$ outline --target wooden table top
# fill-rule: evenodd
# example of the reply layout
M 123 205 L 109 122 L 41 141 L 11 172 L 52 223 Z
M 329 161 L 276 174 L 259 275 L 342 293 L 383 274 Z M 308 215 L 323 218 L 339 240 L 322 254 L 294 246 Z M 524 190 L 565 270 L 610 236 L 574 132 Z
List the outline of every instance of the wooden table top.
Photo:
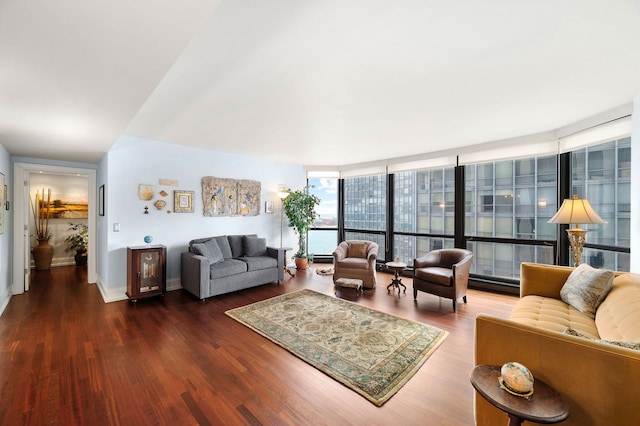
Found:
M 470 378 L 471 384 L 487 401 L 503 411 L 524 420 L 545 424 L 559 423 L 569 416 L 569 406 L 561 395 L 547 384 L 534 377 L 534 394 L 529 398 L 515 396 L 500 388 L 498 380 L 501 367 L 492 365 L 478 365 L 472 371 Z

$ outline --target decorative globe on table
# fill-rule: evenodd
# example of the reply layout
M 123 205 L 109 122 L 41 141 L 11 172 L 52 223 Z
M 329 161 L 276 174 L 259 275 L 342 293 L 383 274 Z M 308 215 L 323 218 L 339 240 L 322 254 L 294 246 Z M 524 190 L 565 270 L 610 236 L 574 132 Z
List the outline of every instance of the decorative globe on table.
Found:
M 514 395 L 528 398 L 533 394 L 534 388 L 533 390 L 534 379 L 532 374 L 528 368 L 521 364 L 516 362 L 508 362 L 501 367 L 501 374 L 498 379 L 501 388 Z
M 146 235 L 144 238 L 144 242 L 147 244 L 149 244 L 153 241 L 153 237 L 149 235 Z

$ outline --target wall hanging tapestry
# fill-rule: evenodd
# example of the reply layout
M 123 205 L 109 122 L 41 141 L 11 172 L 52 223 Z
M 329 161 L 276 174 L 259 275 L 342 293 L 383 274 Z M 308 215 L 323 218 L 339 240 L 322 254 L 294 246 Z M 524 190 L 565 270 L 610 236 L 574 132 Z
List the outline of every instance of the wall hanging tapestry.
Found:
M 311 365 L 360 394 L 376 405 L 381 406 L 413 376 L 447 336 L 448 332 L 431 326 L 396 317 L 349 302 L 306 289 L 227 311 L 226 314 L 284 348 Z
M 260 213 L 260 203 L 261 184 L 259 181 L 230 179 L 211 177 L 203 177 L 202 182 L 203 206 L 203 215 L 211 217 L 228 216 L 254 216 Z

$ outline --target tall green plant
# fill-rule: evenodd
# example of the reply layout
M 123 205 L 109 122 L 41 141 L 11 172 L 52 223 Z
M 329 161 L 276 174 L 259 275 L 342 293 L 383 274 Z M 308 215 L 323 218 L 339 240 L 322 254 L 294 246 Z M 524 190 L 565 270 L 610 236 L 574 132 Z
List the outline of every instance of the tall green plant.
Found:
M 295 191 L 288 190 L 289 194 L 283 201 L 283 208 L 289 222 L 289 226 L 292 226 L 298 236 L 298 250 L 293 256 L 297 258 L 307 258 L 306 247 L 306 240 L 308 231 L 318 216 L 314 208 L 320 204 L 320 199 L 316 196 L 309 193 L 309 188 L 305 187 L 304 189 Z

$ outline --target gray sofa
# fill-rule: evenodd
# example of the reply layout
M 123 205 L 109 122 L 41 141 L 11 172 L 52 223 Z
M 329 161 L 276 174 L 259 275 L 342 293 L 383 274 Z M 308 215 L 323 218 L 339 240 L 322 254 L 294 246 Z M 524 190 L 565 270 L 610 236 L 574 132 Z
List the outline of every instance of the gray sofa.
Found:
M 284 250 L 266 246 L 266 240 L 254 234 L 249 235 L 235 235 L 211 237 L 191 240 L 189 244 L 189 251 L 181 253 L 181 283 L 183 288 L 201 299 L 282 280 L 284 276 Z

